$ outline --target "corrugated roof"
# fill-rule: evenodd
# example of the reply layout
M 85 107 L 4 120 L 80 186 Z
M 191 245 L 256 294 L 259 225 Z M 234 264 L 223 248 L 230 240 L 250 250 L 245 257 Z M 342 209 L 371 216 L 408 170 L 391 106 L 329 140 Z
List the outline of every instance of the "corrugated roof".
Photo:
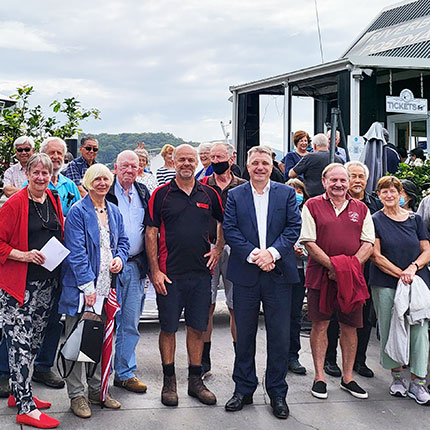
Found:
M 367 30 L 366 33 L 372 31 L 402 23 L 425 16 L 430 15 L 430 0 L 417 0 L 394 8 L 392 9 L 383 11 L 380 15 L 371 25 Z
M 413 58 L 430 58 L 430 41 L 425 41 L 427 42 L 423 42 L 407 46 L 393 49 L 381 52 L 376 54 L 372 54 L 371 56 L 388 57 Z
M 430 0 L 415 0 L 398 3 L 383 10 L 367 28 L 354 42 L 341 58 L 348 58 L 352 55 L 357 56 L 373 56 L 403 58 L 430 58 L 429 50 L 430 40 L 430 26 L 429 22 L 430 14 Z

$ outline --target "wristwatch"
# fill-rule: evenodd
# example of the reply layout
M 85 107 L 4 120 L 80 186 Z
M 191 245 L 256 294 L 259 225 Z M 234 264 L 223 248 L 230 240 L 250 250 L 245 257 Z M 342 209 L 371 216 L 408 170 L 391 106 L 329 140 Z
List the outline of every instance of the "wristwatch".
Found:
M 411 263 L 411 265 L 415 265 L 417 269 L 417 271 L 420 269 L 418 263 L 417 265 L 416 261 L 415 261 Z

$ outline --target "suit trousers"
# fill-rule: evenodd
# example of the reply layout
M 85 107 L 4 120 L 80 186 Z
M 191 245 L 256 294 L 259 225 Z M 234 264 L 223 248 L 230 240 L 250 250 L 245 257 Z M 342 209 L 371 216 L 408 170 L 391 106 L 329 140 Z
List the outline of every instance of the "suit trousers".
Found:
M 235 392 L 252 395 L 257 388 L 258 382 L 255 363 L 256 343 L 260 303 L 263 304 L 267 344 L 267 359 L 265 377 L 266 390 L 270 398 L 279 397 L 286 397 L 288 386 L 285 379 L 287 374 L 290 337 L 290 320 L 292 284 L 274 282 L 275 278 L 266 272 L 261 272 L 257 283 L 253 286 L 233 285 L 233 302 L 237 332 L 236 354 L 233 375 L 233 379 L 236 385 Z

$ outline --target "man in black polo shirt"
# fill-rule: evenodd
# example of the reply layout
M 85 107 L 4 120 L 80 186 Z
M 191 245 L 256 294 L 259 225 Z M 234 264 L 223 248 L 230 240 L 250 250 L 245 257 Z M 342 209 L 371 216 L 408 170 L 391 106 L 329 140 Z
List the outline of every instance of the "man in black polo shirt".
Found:
M 217 264 L 224 245 L 223 233 L 221 224 L 223 215 L 222 205 L 218 194 L 210 187 L 195 181 L 194 174 L 198 161 L 196 149 L 186 144 L 177 147 L 174 153 L 176 176 L 171 182 L 155 190 L 149 201 L 149 211 L 145 214 L 146 234 L 146 249 L 150 267 L 151 279 L 157 293 L 157 301 L 161 329 L 159 343 L 164 378 L 161 399 L 166 406 L 176 406 L 178 401 L 174 363 L 175 353 L 175 334 L 178 328 L 180 315 L 185 307 L 185 320 L 187 328 L 187 347 L 189 362 L 189 373 L 188 394 L 199 399 L 203 404 L 216 404 L 216 397 L 203 383 L 201 376 L 201 361 L 203 345 L 202 334 L 207 328 L 211 298 L 211 271 Z M 209 239 L 209 230 L 212 217 L 217 220 L 217 241 L 211 250 Z

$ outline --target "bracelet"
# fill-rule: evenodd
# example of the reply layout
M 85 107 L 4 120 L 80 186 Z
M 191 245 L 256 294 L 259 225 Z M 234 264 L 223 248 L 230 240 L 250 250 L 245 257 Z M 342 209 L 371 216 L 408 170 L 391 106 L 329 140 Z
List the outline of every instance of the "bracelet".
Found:
M 420 269 L 418 264 L 416 262 L 412 262 L 411 265 L 415 265 L 417 269 L 417 271 Z

